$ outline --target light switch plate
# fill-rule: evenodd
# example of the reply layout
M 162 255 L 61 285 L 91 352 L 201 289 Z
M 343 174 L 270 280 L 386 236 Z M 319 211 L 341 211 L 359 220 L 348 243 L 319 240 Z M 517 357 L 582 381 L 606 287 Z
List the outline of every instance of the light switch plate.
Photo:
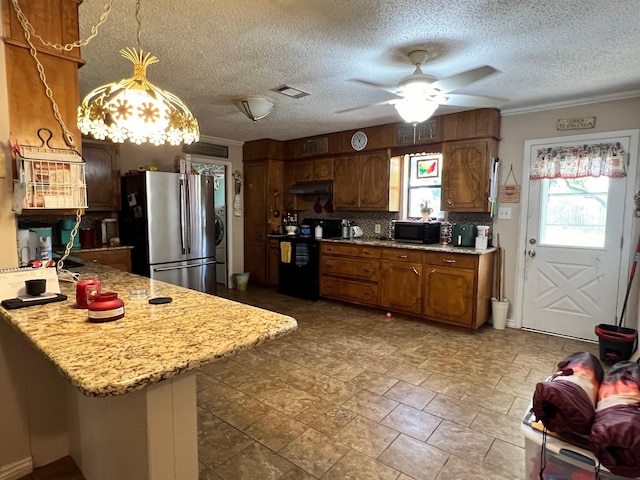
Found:
M 510 207 L 499 207 L 498 212 L 498 219 L 504 219 L 504 220 L 513 218 L 512 217 L 512 208 Z

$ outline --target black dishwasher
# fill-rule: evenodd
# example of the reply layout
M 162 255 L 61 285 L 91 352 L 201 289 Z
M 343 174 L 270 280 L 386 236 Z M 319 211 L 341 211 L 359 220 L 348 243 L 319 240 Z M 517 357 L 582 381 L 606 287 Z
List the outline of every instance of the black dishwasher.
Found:
M 280 239 L 279 285 L 278 292 L 291 296 L 315 301 L 319 299 L 319 244 L 318 240 L 293 236 Z

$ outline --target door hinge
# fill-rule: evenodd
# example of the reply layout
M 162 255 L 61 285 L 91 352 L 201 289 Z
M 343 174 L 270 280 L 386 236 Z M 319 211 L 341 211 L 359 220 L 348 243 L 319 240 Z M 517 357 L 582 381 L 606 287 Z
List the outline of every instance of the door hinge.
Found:
M 621 250 L 623 249 L 624 241 L 624 236 L 621 236 L 620 244 L 620 248 Z

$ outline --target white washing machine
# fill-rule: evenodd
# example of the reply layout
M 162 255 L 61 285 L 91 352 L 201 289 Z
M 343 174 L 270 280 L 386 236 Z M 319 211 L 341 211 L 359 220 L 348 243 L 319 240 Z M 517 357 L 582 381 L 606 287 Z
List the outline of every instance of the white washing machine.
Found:
M 218 262 L 216 268 L 216 277 L 218 283 L 227 286 L 228 277 L 227 270 L 228 259 L 227 258 L 227 210 L 225 196 L 226 167 L 222 166 L 216 166 L 220 169 L 215 174 L 215 188 L 214 192 L 215 218 L 216 246 L 216 261 Z

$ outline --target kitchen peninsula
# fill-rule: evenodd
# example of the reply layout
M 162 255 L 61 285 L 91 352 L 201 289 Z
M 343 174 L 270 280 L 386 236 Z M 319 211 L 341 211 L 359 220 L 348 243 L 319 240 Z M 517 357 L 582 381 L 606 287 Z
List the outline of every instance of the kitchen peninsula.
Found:
M 99 274 L 104 290 L 116 291 L 125 303 L 125 318 L 110 323 L 88 323 L 86 310 L 75 309 L 73 283 L 61 282 L 61 291 L 70 297 L 67 301 L 15 310 L 0 309 L 0 316 L 23 338 L 50 361 L 67 381 L 66 388 L 66 432 L 55 432 L 68 437 L 69 452 L 88 480 L 180 478 L 186 480 L 198 478 L 195 368 L 274 339 L 294 331 L 298 323 L 291 317 L 131 274 L 99 266 L 77 269 Z M 129 292 L 134 289 L 146 289 L 149 297 L 172 297 L 171 304 L 150 305 L 146 299 L 129 300 Z

